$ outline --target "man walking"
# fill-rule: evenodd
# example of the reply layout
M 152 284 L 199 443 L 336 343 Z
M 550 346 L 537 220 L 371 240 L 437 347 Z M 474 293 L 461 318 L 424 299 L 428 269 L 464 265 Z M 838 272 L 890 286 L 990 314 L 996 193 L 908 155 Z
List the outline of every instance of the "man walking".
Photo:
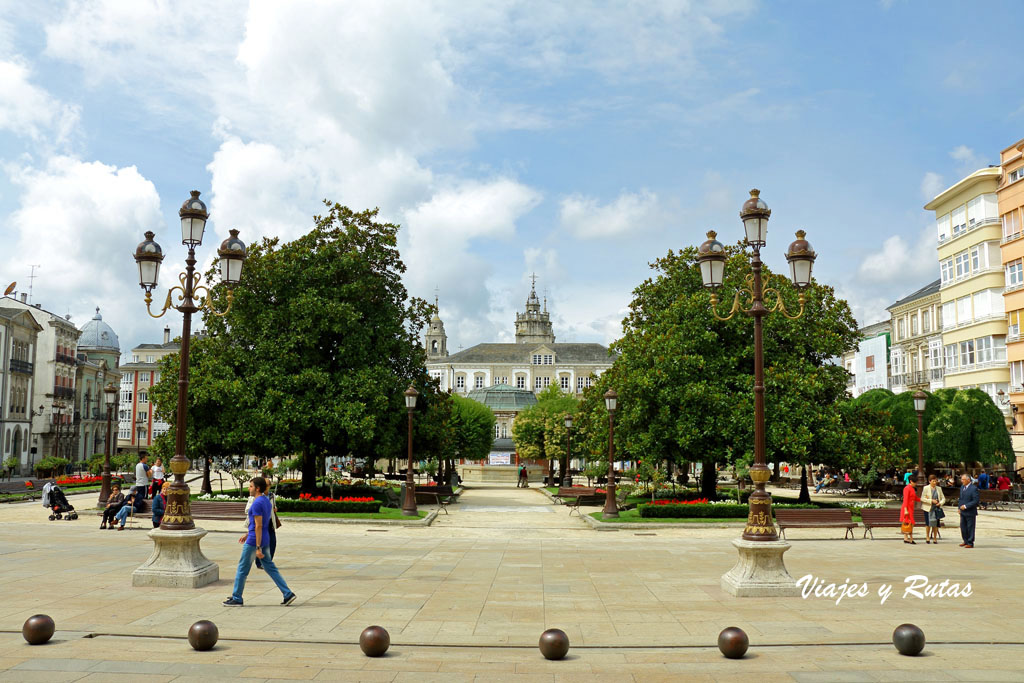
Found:
M 973 485 L 969 475 L 965 474 L 961 476 L 962 485 L 959 500 L 960 523 L 963 542 L 960 546 L 966 548 L 974 548 L 976 522 L 980 497 L 977 487 Z
M 255 558 L 260 559 L 264 569 L 284 596 L 281 605 L 289 605 L 296 599 L 296 595 L 290 590 L 275 564 L 270 549 L 269 528 L 273 523 L 272 508 L 269 499 L 265 496 L 268 486 L 265 478 L 258 476 L 249 481 L 249 493 L 254 499 L 248 514 L 248 533 L 238 540 L 243 546 L 236 573 L 232 596 L 222 603 L 226 606 L 242 606 L 245 583 Z

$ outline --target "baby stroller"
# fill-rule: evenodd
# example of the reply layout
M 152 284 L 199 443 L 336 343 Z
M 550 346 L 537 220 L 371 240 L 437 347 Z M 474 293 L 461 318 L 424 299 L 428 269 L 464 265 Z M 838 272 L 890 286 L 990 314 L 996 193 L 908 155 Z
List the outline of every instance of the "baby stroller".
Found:
M 49 496 L 45 503 L 52 511 L 49 517 L 50 521 L 63 519 L 72 520 L 76 520 L 78 517 L 74 507 L 69 502 L 66 496 L 57 484 L 49 485 Z

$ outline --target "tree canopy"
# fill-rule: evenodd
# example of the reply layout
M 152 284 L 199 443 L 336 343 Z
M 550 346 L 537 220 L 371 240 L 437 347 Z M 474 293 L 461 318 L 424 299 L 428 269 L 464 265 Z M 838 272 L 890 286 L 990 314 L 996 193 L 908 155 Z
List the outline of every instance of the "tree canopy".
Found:
M 567 443 L 567 434 L 564 422 L 565 415 L 576 413 L 578 402 L 573 396 L 564 393 L 554 384 L 537 394 L 538 403 L 525 409 L 518 414 L 513 425 L 513 437 L 518 455 L 522 458 L 558 460 L 564 468 Z

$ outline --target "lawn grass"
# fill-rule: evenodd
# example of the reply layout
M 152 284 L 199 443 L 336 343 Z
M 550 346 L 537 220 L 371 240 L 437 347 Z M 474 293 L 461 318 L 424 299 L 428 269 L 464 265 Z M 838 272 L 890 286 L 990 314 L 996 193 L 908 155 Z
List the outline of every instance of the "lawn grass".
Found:
M 327 519 L 338 518 L 356 519 L 383 520 L 421 519 L 427 516 L 428 511 L 418 511 L 416 518 L 403 515 L 401 509 L 395 508 L 384 508 L 382 507 L 378 513 L 334 513 L 312 512 L 277 512 L 278 516 L 284 518 L 292 517 L 301 518 L 323 518 Z

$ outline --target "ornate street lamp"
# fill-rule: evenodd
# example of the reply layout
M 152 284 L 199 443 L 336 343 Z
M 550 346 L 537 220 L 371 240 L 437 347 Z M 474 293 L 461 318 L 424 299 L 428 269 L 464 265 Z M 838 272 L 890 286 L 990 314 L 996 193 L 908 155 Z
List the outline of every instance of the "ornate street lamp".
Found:
M 144 288 L 147 311 L 153 318 L 160 318 L 171 308 L 183 313 L 183 320 L 179 364 L 178 398 L 176 422 L 175 454 L 168 464 L 174 476 L 168 491 L 165 514 L 160 528 L 150 533 L 157 547 L 152 558 L 132 576 L 137 585 L 159 585 L 157 576 L 161 562 L 161 543 L 176 544 L 195 544 L 189 567 L 169 571 L 187 574 L 193 588 L 217 579 L 217 566 L 202 556 L 197 544 L 206 532 L 196 528 L 190 512 L 189 489 L 184 480 L 190 464 L 186 456 L 187 406 L 192 315 L 204 309 L 218 316 L 226 315 L 233 302 L 232 286 L 239 282 L 246 253 L 245 246 L 238 238 L 238 230 L 231 230 L 229 238 L 223 241 L 218 250 L 222 279 L 228 287 L 226 294 L 227 306 L 223 312 L 214 310 L 210 288 L 200 284 L 201 276 L 195 269 L 195 248 L 201 244 L 209 214 L 199 192 L 194 189 L 179 210 L 182 242 L 188 249 L 185 272 L 178 274 L 179 284 L 169 289 L 162 309 L 157 315 L 151 311 L 152 291 L 159 283 L 159 269 L 164 257 L 163 249 L 154 241 L 154 233 L 146 232 L 144 241 L 139 244 L 134 255 L 138 267 L 140 287 Z M 172 533 L 190 532 L 194 530 L 194 534 L 177 537 Z M 172 299 L 176 291 L 179 303 L 173 306 Z
M 571 414 L 567 413 L 564 418 L 564 425 L 566 429 L 567 443 L 566 452 L 562 462 L 561 471 L 561 486 L 568 487 L 572 486 L 572 480 L 568 470 L 571 454 L 571 432 L 573 424 L 573 418 Z
M 60 441 L 62 422 L 62 410 L 66 407 L 64 402 L 59 400 L 54 400 L 52 405 L 55 423 L 55 434 L 54 455 L 55 459 L 60 457 Z
M 914 393 L 913 397 L 914 407 L 917 414 L 918 450 L 918 475 L 922 477 L 924 473 L 923 452 L 923 416 L 926 408 L 926 404 L 928 396 L 925 392 L 919 390 Z
M 762 332 L 762 319 L 771 312 L 779 312 L 791 320 L 803 316 L 805 304 L 804 290 L 810 285 L 812 269 L 816 256 L 801 229 L 785 254 L 790 267 L 793 284 L 799 293 L 799 311 L 793 315 L 786 309 L 780 290 L 763 277 L 760 250 L 766 243 L 767 227 L 771 211 L 759 195 L 759 190 L 753 189 L 739 213 L 745 229 L 745 246 L 751 247 L 751 271 L 742 287 L 737 291 L 730 311 L 724 317 L 717 312 L 718 296 L 717 291 L 723 284 L 726 257 L 725 247 L 717 239 L 714 230 L 707 233 L 708 239 L 698 248 L 698 260 L 704 285 L 711 290 L 711 310 L 717 320 L 729 320 L 740 310 L 754 319 L 754 407 L 755 461 L 749 472 L 756 488 L 749 499 L 748 519 L 740 542 L 734 542 L 740 551 L 740 563 L 723 578 L 723 587 L 735 595 L 795 595 L 795 583 L 785 570 L 781 555 L 790 546 L 778 540 L 771 509 L 771 498 L 764 488 L 772 473 L 766 465 L 765 444 L 764 366 Z M 750 300 L 750 308 L 742 309 L 740 303 L 741 296 Z M 767 307 L 764 302 L 769 295 L 774 295 L 774 303 Z M 745 542 L 764 545 L 760 549 L 748 546 Z M 759 574 L 759 580 L 751 580 L 754 574 Z
M 107 435 L 101 489 L 99 500 L 101 505 L 105 505 L 111 494 L 111 484 L 110 461 L 112 450 L 112 414 L 118 398 L 118 388 L 114 385 L 108 385 L 103 391 L 104 402 L 107 410 Z
M 609 389 L 604 395 L 604 399 L 609 416 L 609 430 L 608 469 L 605 504 L 602 516 L 614 518 L 619 517 L 616 502 L 616 490 L 614 472 L 614 415 L 617 405 L 617 394 L 613 389 Z
M 415 495 L 415 485 L 413 477 L 413 413 L 416 407 L 418 393 L 411 384 L 404 393 L 408 417 L 408 453 L 405 498 L 403 502 L 402 511 L 403 516 L 418 516 Z

